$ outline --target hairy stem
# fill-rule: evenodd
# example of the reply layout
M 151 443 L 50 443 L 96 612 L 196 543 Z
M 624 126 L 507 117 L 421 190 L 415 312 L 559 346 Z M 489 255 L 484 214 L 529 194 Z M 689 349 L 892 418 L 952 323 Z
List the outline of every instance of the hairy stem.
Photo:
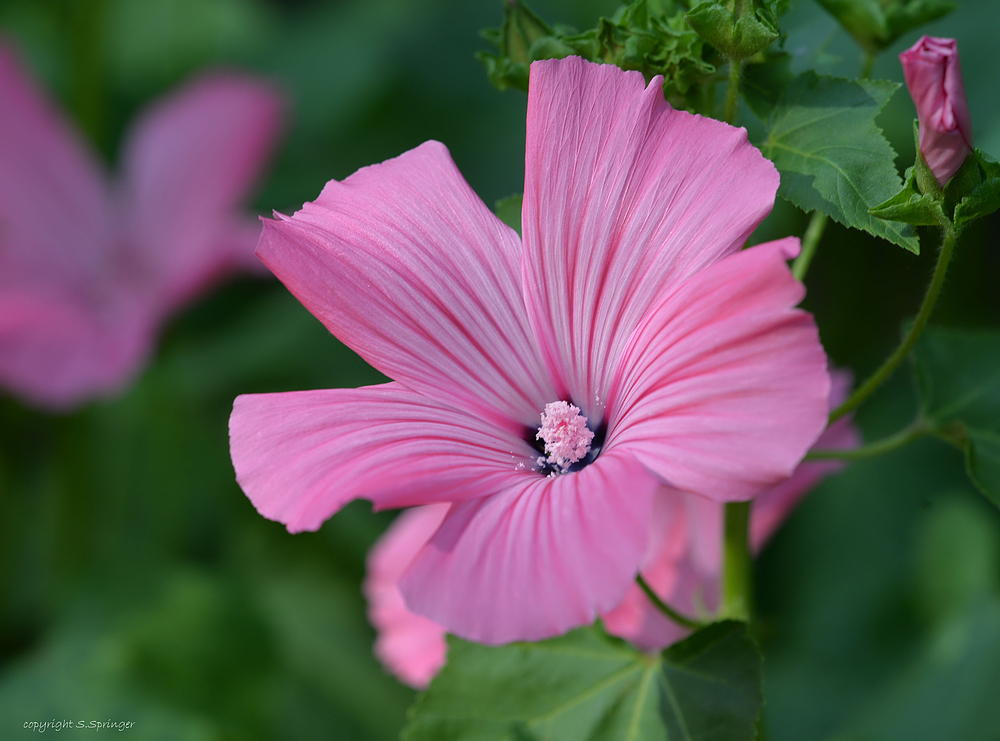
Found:
M 752 606 L 752 558 L 750 553 L 748 536 L 751 507 L 751 502 L 726 502 L 725 509 L 723 565 L 721 592 L 722 598 L 720 616 L 749 622 Z
M 723 120 L 728 123 L 733 124 L 735 123 L 738 95 L 742 70 L 742 61 L 733 59 L 729 63 L 730 67 L 729 72 L 729 82 L 725 102 Z
M 792 272 L 795 278 L 802 283 L 824 232 L 828 219 L 827 215 L 819 211 L 814 211 L 802 241 L 802 248 L 798 257 L 793 261 Z
M 826 460 L 830 459 L 852 461 L 875 457 L 901 448 L 912 442 L 930 434 L 932 430 L 923 420 L 919 420 L 908 427 L 892 435 L 856 448 L 848 449 L 813 449 L 806 456 L 806 460 Z
M 865 400 L 891 375 L 912 349 L 923 330 L 932 312 L 941 289 L 957 238 L 957 234 L 949 222 L 943 221 L 942 228 L 944 233 L 941 247 L 933 276 L 916 319 L 901 343 L 883 363 L 847 400 L 831 413 L 829 420 L 832 423 L 855 409 Z
M 685 616 L 668 605 L 658 596 L 641 574 L 637 574 L 636 581 L 652 604 L 666 616 L 680 626 L 691 629 L 698 629 L 705 626 L 706 624 Z

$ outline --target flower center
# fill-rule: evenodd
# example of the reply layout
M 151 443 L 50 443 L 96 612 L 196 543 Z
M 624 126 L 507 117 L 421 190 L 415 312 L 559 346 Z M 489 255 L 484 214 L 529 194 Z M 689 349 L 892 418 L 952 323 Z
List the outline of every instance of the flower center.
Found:
M 544 451 L 548 456 L 546 463 L 558 467 L 563 473 L 573 464 L 583 460 L 590 451 L 594 435 L 587 425 L 587 419 L 581 413 L 578 407 L 565 401 L 547 403 L 541 415 L 541 424 L 535 438 L 544 441 Z

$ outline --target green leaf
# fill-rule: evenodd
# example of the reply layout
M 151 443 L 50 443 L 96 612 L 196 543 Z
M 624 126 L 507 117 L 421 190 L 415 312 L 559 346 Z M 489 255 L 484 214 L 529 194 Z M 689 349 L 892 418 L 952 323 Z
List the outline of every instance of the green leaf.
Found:
M 968 475 L 979 489 L 1000 507 L 1000 332 L 930 329 L 925 331 L 913 352 L 922 412 L 927 421 L 964 448 Z
M 498 218 L 505 224 L 513 229 L 520 235 L 521 233 L 521 224 L 522 204 L 523 198 L 522 194 L 514 194 L 498 200 L 495 204 L 494 210 Z
M 447 664 L 411 709 L 409 724 L 403 734 L 404 741 L 490 741 L 530 739 L 609 741 L 656 741 L 726 739 L 751 741 L 762 705 L 759 655 L 743 624 L 730 621 L 709 626 L 656 656 L 641 653 L 623 641 L 610 637 L 597 626 L 579 629 L 564 636 L 535 644 L 522 643 L 489 648 L 450 637 Z
M 874 80 L 849 80 L 817 75 L 810 71 L 795 79 L 784 92 L 770 117 L 766 139 L 761 149 L 770 158 L 781 173 L 780 195 L 805 211 L 819 210 L 846 226 L 860 229 L 919 254 L 919 242 L 912 226 L 898 222 L 882 220 L 870 214 L 868 210 L 886 202 L 901 189 L 902 184 L 894 165 L 895 153 L 875 122 L 875 118 L 898 87 L 896 83 Z
M 751 0 L 752 9 L 738 16 L 733 10 L 715 0 L 708 0 L 699 4 L 686 14 L 687 21 L 696 32 L 729 59 L 742 60 L 762 51 L 778 38 L 778 24 L 777 19 L 771 7 L 761 0 Z

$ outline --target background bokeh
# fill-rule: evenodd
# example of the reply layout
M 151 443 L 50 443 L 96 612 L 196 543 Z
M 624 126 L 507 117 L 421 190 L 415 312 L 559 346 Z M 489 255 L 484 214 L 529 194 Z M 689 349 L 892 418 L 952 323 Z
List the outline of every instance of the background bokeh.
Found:
M 44 415 L 0 395 L 0 738 L 20 738 L 25 720 L 132 720 L 131 739 L 395 739 L 413 695 L 377 665 L 359 588 L 366 551 L 393 517 L 355 502 L 314 533 L 294 535 L 257 515 L 234 481 L 228 453 L 227 422 L 233 398 L 240 393 L 349 386 L 378 382 L 381 377 L 330 336 L 276 281 L 244 279 L 212 293 L 167 325 L 152 363 L 126 395 L 62 416 Z M 0 28 L 110 164 L 129 119 L 141 105 L 204 66 L 221 64 L 255 71 L 281 82 L 291 102 L 285 138 L 254 200 L 258 212 L 291 211 L 318 194 L 324 182 L 434 138 L 446 143 L 467 179 L 487 203 L 522 189 L 525 95 L 492 90 L 473 53 L 487 47 L 477 31 L 500 23 L 501 3 L 476 0 L 7 0 L 0 4 Z M 967 483 L 959 451 L 927 439 L 897 453 L 853 466 L 817 489 L 758 560 L 759 606 L 765 654 L 768 740 L 1000 740 L 1000 515 Z M 935 234 L 926 232 L 922 256 L 832 224 L 808 276 L 806 306 L 815 313 L 833 361 L 863 375 L 877 364 L 917 305 L 933 264 Z M 978 147 L 1000 157 L 999 10 L 994 0 L 960 0 L 959 10 L 924 30 L 958 38 Z M 995 215 L 971 227 L 960 244 L 934 322 L 962 326 L 1000 328 L 1000 219 Z M 855 77 L 863 60 L 851 41 L 812 0 L 793 0 L 784 24 L 795 66 Z M 911 420 L 915 403 L 905 367 L 856 417 L 869 440 L 894 431 Z M 615 0 L 539 0 L 532 5 L 544 18 L 584 28 L 616 8 Z M 913 161 L 912 103 L 901 89 L 879 119 L 905 167 Z M 760 235 L 802 234 L 807 217 L 780 202 Z M 895 54 L 917 39 L 910 33 L 880 58 L 874 76 L 903 80 Z

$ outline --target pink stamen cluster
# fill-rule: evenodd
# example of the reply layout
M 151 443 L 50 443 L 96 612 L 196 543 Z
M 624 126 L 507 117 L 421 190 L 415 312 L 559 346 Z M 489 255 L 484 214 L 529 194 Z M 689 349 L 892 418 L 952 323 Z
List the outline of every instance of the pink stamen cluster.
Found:
M 565 471 L 571 465 L 581 460 L 589 453 L 594 434 L 587 426 L 587 421 L 578 407 L 562 400 L 547 404 L 541 415 L 541 425 L 535 437 L 544 441 L 549 464 L 556 465 Z

